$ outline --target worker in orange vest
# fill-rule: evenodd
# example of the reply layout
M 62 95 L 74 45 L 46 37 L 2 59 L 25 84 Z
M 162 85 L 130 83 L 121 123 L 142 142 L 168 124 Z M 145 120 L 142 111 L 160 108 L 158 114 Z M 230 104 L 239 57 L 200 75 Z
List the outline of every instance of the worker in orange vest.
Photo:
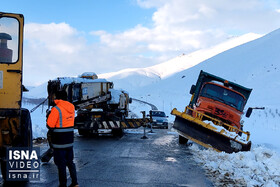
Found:
M 74 127 L 75 109 L 74 105 L 67 101 L 67 93 L 64 91 L 58 91 L 55 95 L 56 97 L 54 101 L 55 106 L 53 106 L 49 115 L 47 119 L 47 126 L 51 134 L 52 145 L 54 149 L 54 161 L 57 166 L 59 175 L 59 180 L 60 186 L 65 187 L 67 184 L 66 167 L 68 167 L 70 175 L 72 180 L 71 187 L 78 187 L 78 185 L 75 165 L 73 161 L 74 155 L 73 151 L 74 135 Z

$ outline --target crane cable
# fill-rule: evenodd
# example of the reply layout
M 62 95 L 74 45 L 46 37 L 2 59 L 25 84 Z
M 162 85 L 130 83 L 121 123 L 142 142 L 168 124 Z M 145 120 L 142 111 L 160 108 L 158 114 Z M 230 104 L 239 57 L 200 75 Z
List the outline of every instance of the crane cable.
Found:
M 48 96 L 46 99 L 32 109 L 31 108 L 30 113 L 34 112 L 35 110 L 45 103 L 48 99 Z

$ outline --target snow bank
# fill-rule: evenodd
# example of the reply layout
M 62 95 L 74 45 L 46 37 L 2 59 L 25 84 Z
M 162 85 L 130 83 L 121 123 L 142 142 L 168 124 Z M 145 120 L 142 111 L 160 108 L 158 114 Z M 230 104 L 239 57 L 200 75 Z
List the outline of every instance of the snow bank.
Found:
M 31 112 L 32 129 L 33 135 L 33 139 L 35 138 L 42 137 L 46 137 L 47 132 L 48 130 L 46 126 L 46 119 L 47 101 L 46 103 L 38 108 L 32 113 Z M 36 105 L 28 103 L 23 103 L 23 108 L 27 108 L 29 111 L 35 107 Z
M 255 186 L 276 187 L 280 186 L 280 157 L 276 152 L 261 146 L 254 147 L 251 151 L 247 152 L 240 152 L 236 153 L 228 154 L 224 152 L 219 153 L 213 150 L 209 149 L 203 149 L 198 145 L 195 144 L 189 148 L 193 151 L 195 160 L 202 164 L 210 178 L 212 178 L 213 183 L 218 186 Z

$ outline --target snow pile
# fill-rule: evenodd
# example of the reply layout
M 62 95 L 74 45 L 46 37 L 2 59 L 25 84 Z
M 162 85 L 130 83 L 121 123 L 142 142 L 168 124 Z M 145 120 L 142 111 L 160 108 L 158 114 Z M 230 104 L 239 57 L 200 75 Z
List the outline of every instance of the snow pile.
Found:
M 41 98 L 47 98 L 48 94 L 47 93 L 47 85 L 48 83 L 47 82 L 42 84 L 41 85 L 31 89 L 29 89 L 29 92 L 23 92 L 23 97 L 28 98 L 38 99 Z
M 279 142 L 280 128 L 280 110 L 279 106 L 266 106 L 265 110 L 253 110 L 253 112 L 250 118 L 243 118 L 244 122 L 244 129 L 245 129 L 251 133 L 250 140 L 252 141 L 252 145 L 261 145 L 274 150 L 278 152 L 279 156 L 280 154 L 280 146 Z
M 236 132 L 232 132 L 228 130 L 221 126 L 217 125 L 216 125 L 211 121 L 205 120 L 204 122 L 210 125 L 215 128 L 213 130 L 221 134 L 225 134 L 224 135 L 238 141 L 242 143 L 248 143 L 247 138 L 247 134 L 246 136 L 243 132 L 241 136 L 239 136 Z
M 47 102 L 46 103 L 38 108 L 33 112 L 31 113 L 32 129 L 33 135 L 33 139 L 35 138 L 42 137 L 46 137 L 47 132 L 48 130 L 46 126 L 46 110 L 48 109 Z M 23 103 L 23 108 L 27 108 L 29 111 L 35 107 L 36 105 L 28 103 Z
M 228 154 L 224 152 L 219 153 L 211 149 L 207 149 L 201 150 L 198 145 L 195 144 L 189 148 L 193 151 L 195 160 L 202 164 L 205 169 L 215 185 L 220 186 L 259 186 L 276 187 L 280 186 L 280 159 L 279 155 L 275 152 L 271 150 L 261 146 L 255 147 L 249 152 L 240 152 L 236 153 Z

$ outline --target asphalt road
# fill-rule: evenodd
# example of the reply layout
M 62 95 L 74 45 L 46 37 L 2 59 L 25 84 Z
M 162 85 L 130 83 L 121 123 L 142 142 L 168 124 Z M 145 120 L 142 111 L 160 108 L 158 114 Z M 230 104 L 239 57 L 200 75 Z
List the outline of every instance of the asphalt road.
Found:
M 198 164 L 193 161 L 193 156 L 187 146 L 178 145 L 178 136 L 168 130 L 154 129 L 154 133 L 147 134 L 148 139 L 140 139 L 143 135 L 141 130 L 131 131 L 125 134 L 122 138 L 106 137 L 84 137 L 77 135 L 75 138 L 74 153 L 75 151 L 75 161 L 77 169 L 78 180 L 80 187 L 87 186 L 112 186 L 116 187 L 133 186 L 174 186 L 195 187 L 214 186 L 206 177 L 204 172 Z M 41 170 L 40 181 L 31 181 L 26 186 L 34 187 L 41 186 L 58 186 L 58 178 L 57 169 L 52 159 L 48 164 L 41 164 Z M 41 144 L 41 152 L 47 149 L 46 144 Z M 72 182 L 68 174 L 68 185 Z

